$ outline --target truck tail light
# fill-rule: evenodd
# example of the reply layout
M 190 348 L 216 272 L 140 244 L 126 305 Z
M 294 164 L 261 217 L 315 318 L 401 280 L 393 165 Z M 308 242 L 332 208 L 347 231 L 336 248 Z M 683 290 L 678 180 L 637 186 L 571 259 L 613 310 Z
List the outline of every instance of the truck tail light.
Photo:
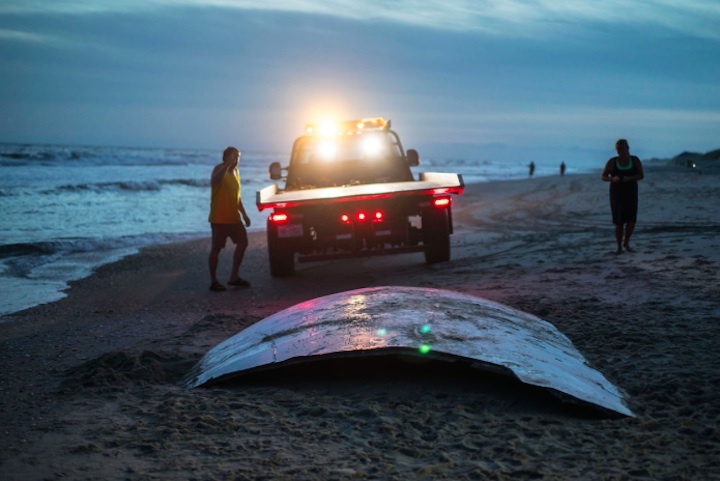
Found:
M 448 197 L 440 197 L 442 198 L 438 198 L 434 199 L 433 204 L 436 207 L 446 207 L 450 205 L 451 201 L 452 200 Z
M 367 220 L 367 214 L 364 212 L 358 212 L 357 215 L 357 220 L 362 222 L 363 221 Z
M 279 224 L 287 222 L 289 218 L 287 214 L 283 213 L 274 213 L 270 215 L 270 221 L 274 223 Z
M 344 223 L 349 223 L 350 221 L 350 216 L 347 214 L 342 214 L 340 217 L 341 222 Z
M 379 222 L 383 221 L 384 217 L 384 216 L 383 212 L 379 211 L 376 211 L 374 214 L 373 219 L 375 222 Z

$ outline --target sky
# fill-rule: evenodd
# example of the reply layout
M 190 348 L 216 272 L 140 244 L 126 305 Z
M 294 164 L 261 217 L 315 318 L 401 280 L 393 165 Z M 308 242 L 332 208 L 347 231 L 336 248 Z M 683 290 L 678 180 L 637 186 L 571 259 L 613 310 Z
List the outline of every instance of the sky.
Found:
M 406 147 L 437 157 L 542 162 L 604 161 L 613 154 L 616 139 L 628 138 L 633 155 L 667 158 L 684 151 L 703 152 L 720 148 L 720 3 L 716 0 L 262 0 L 0 0 L 0 142 L 143 147 L 216 148 L 234 144 L 244 151 L 286 152 L 308 122 L 382 116 L 390 119 Z

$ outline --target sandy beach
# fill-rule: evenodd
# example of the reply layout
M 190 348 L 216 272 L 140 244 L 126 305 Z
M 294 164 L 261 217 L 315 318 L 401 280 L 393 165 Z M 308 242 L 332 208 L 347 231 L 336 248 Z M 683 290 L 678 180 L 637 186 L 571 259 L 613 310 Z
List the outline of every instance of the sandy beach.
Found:
M 422 253 L 298 265 L 296 277 L 276 280 L 269 275 L 263 233 L 253 233 L 242 272 L 253 288 L 208 292 L 207 258 L 209 239 L 153 248 L 98 270 L 93 276 L 74 283 L 65 299 L 0 318 L 0 480 L 345 480 L 480 480 L 720 480 L 720 175 L 648 167 L 640 188 L 640 210 L 632 251 L 616 255 L 606 184 L 596 175 L 570 175 L 471 185 L 455 201 L 451 262 L 426 267 Z M 399 362 L 383 367 L 354 365 L 335 371 L 302 370 L 209 389 L 187 389 L 181 382 L 184 375 L 213 346 L 273 313 L 315 297 L 358 288 L 386 285 L 433 287 L 480 296 L 539 316 L 570 338 L 589 363 L 625 392 L 636 417 L 608 418 L 574 410 L 539 392 L 474 372 Z M 221 278 L 228 276 L 230 251 L 221 255 Z

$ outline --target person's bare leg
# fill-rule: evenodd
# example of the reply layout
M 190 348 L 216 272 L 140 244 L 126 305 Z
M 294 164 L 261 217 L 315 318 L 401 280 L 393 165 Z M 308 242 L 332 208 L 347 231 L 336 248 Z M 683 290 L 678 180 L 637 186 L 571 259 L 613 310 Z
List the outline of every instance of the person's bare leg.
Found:
M 617 249 L 616 253 L 622 253 L 623 230 L 623 224 L 616 224 L 615 227 L 615 234 L 617 245 Z
M 634 230 L 635 224 L 634 222 L 629 222 L 626 226 L 624 237 L 624 246 L 626 250 L 631 251 L 632 251 L 629 244 L 630 239 Z
M 233 256 L 233 262 L 231 274 L 230 278 L 230 282 L 237 280 L 239 276 L 239 269 L 242 262 L 244 258 L 244 254 L 247 248 L 248 244 L 246 243 L 237 243 L 235 249 Z
M 218 282 L 217 277 L 217 268 L 219 260 L 220 249 L 212 248 L 210 252 L 208 261 L 211 280 L 211 284 L 214 284 Z

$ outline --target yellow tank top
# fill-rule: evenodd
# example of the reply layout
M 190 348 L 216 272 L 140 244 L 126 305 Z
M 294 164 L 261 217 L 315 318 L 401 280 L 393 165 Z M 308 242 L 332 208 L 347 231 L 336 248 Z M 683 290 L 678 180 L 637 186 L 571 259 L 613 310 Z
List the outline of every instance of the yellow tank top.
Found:
M 241 195 L 240 178 L 238 171 L 235 168 L 233 171 L 226 173 L 219 186 L 211 188 L 211 199 L 209 219 L 209 223 L 228 224 L 240 223 L 241 219 L 238 207 Z

